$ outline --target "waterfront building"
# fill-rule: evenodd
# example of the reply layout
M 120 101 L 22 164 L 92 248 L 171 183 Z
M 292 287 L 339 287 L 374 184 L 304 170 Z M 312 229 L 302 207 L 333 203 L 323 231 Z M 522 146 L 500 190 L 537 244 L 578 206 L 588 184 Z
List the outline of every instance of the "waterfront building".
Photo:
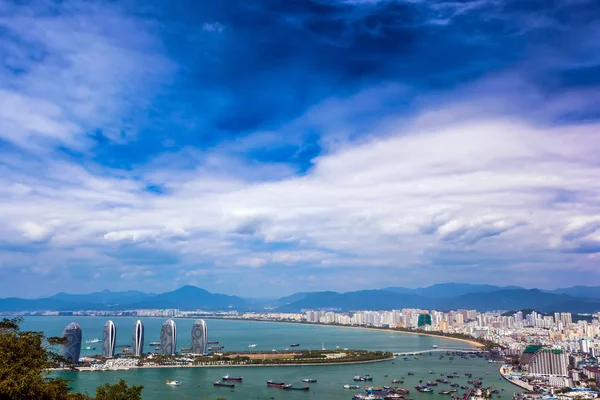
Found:
M 61 355 L 69 360 L 74 364 L 78 363 L 79 358 L 81 349 L 82 339 L 82 333 L 81 329 L 78 324 L 73 322 L 67 325 L 63 331 L 62 336 L 68 341 L 62 345 Z
M 134 329 L 132 341 L 132 354 L 137 357 L 139 357 L 143 354 L 144 338 L 144 326 L 141 320 L 137 320 L 135 324 Z
M 194 322 L 191 334 L 192 338 L 191 345 L 191 352 L 194 354 L 207 354 L 207 343 L 208 337 L 207 324 L 203 319 L 199 319 Z
M 114 355 L 115 346 L 116 338 L 116 328 L 114 322 L 110 320 L 105 323 L 103 328 L 102 343 L 102 356 L 106 358 L 112 358 Z
M 528 372 L 532 375 L 548 375 L 566 377 L 568 370 L 568 364 L 566 355 L 562 349 L 557 347 L 551 348 L 533 345 L 525 348 L 521 357 L 521 364 L 527 368 Z
M 163 355 L 175 355 L 176 349 L 176 338 L 177 340 L 176 325 L 175 323 L 171 318 L 163 323 L 160 334 L 161 351 Z

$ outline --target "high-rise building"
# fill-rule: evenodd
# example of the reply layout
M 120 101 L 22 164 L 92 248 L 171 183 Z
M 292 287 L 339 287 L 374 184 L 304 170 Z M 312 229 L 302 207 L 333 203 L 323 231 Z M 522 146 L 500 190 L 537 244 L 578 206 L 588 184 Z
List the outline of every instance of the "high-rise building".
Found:
M 134 329 L 132 341 L 132 354 L 138 357 L 143 354 L 144 338 L 144 326 L 141 320 L 137 320 L 135 324 Z
M 583 353 L 589 353 L 590 351 L 590 343 L 588 339 L 586 338 L 582 338 L 580 341 L 580 351 Z
M 106 358 L 112 358 L 114 355 L 115 346 L 116 338 L 116 328 L 114 322 L 110 320 L 105 323 L 103 328 L 102 343 L 102 356 Z
M 160 334 L 161 350 L 163 355 L 175 355 L 176 349 L 176 340 L 177 336 L 176 331 L 176 324 L 171 318 L 163 323 Z
M 427 325 L 432 325 L 432 322 L 431 315 L 424 313 L 423 314 L 419 314 L 418 319 L 417 326 L 420 327 Z
M 547 348 L 540 346 L 531 345 L 526 348 L 521 356 L 521 364 L 527 367 L 530 374 L 535 375 L 567 376 L 568 368 L 567 358 L 563 350 L 559 348 Z
M 207 324 L 203 319 L 199 319 L 194 322 L 191 334 L 192 338 L 191 345 L 192 349 L 192 353 L 197 354 L 207 354 L 207 343 L 208 337 Z
M 81 349 L 82 339 L 82 333 L 81 329 L 78 324 L 73 322 L 67 325 L 63 331 L 62 336 L 63 338 L 68 339 L 66 343 L 62 345 L 61 353 L 63 357 L 67 358 L 69 360 L 74 364 L 78 363 L 79 358 Z

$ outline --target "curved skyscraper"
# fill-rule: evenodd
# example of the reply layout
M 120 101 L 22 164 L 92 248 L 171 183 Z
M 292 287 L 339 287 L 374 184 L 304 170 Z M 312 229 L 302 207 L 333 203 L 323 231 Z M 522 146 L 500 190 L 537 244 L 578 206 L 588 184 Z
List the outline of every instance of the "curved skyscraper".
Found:
M 113 322 L 110 320 L 105 323 L 103 328 L 102 343 L 102 356 L 106 358 L 112 358 L 114 355 L 115 346 L 116 338 L 116 328 Z
M 176 324 L 171 318 L 163 323 L 160 334 L 161 350 L 163 355 L 175 355 L 176 347 L 176 340 L 177 336 L 176 331 Z
M 132 343 L 132 354 L 138 357 L 143 354 L 144 338 L 144 326 L 141 320 L 137 320 L 135 324 L 134 329 Z
M 192 330 L 191 352 L 194 354 L 206 354 L 207 350 L 207 325 L 205 321 L 201 319 L 199 319 L 194 322 Z
M 70 360 L 74 364 L 78 363 L 79 358 L 81 349 L 82 339 L 82 333 L 81 329 L 77 323 L 69 323 L 65 328 L 62 333 L 62 337 L 67 339 L 67 343 L 62 345 L 61 354 L 64 357 Z

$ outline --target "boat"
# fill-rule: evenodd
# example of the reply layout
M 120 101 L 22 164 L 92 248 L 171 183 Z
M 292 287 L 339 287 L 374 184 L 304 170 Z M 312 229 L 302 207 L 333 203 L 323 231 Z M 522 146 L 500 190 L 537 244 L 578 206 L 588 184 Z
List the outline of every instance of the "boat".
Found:
M 160 351 L 161 349 L 161 347 L 155 347 L 155 351 Z
M 209 345 L 208 350 L 220 350 L 224 348 L 224 346 L 220 345 L 218 346 L 210 346 Z
M 360 394 L 355 394 L 352 399 L 355 400 L 382 400 L 382 398 L 374 395 L 372 394 L 365 395 L 358 393 Z
M 351 384 L 347 384 L 342 387 L 345 389 L 360 389 L 360 386 L 358 385 L 353 385 L 355 384 L 349 385 Z
M 268 380 L 267 382 L 267 386 L 272 387 L 278 387 L 282 388 L 285 384 L 284 382 L 273 382 L 272 380 Z
M 180 381 L 176 380 L 171 381 L 167 380 L 166 379 L 166 384 L 172 386 L 181 386 L 182 383 Z
M 219 344 L 219 341 L 207 341 L 207 344 Z
M 302 379 L 302 382 L 309 383 L 316 383 L 317 381 L 317 379 L 309 378 L 306 378 Z
M 224 381 L 232 381 L 241 382 L 243 381 L 243 377 L 232 377 L 228 374 L 222 377 L 223 382 Z
M 257 347 L 257 344 L 251 344 L 247 347 L 252 348 L 253 348 Z
M 442 390 L 443 391 L 439 391 L 438 394 L 445 395 L 449 395 L 451 394 L 450 391 Z
M 393 382 L 392 383 L 400 384 L 404 383 L 404 381 L 400 379 L 395 379 L 391 381 Z
M 149 345 L 152 346 L 160 346 L 161 343 L 159 342 L 150 342 Z
M 396 393 L 389 393 L 383 398 L 386 400 L 399 399 L 403 399 L 404 397 L 404 395 Z
M 95 347 L 89 346 L 87 346 L 82 349 L 86 350 L 95 350 Z
M 97 338 L 93 338 L 95 339 L 87 340 L 86 343 L 99 343 L 101 340 Z
M 438 345 L 432 345 L 433 348 L 438 348 Z
M 234 388 L 236 384 L 224 383 L 220 381 L 217 381 L 213 383 L 213 386 L 218 387 L 225 387 Z
M 297 343 L 294 344 L 290 344 L 290 347 L 298 347 L 301 345 Z
M 416 391 L 428 393 L 432 393 L 433 391 L 432 389 L 426 386 L 422 385 L 418 385 L 414 388 L 418 390 Z
M 287 384 L 283 386 L 284 391 L 285 390 L 296 390 L 307 391 L 311 388 L 309 386 L 299 387 L 293 387 L 293 385 L 291 384 Z

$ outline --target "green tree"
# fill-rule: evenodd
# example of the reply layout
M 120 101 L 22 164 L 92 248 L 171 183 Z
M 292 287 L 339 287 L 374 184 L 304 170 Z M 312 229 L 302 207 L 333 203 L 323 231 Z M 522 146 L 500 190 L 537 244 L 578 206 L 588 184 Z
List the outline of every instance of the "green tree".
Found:
M 95 400 L 140 400 L 143 386 L 135 386 L 129 387 L 122 378 L 117 384 L 111 385 L 107 383 L 103 386 L 97 388 Z
M 78 393 L 69 393 L 69 386 L 66 380 L 58 378 L 51 378 L 49 368 L 66 360 L 51 350 L 54 345 L 64 344 L 64 339 L 56 337 L 45 338 L 41 332 L 20 331 L 21 318 L 9 319 L 5 318 L 0 321 L 0 400 L 93 400 L 89 396 Z M 107 384 L 98 388 L 96 395 L 96 400 L 140 400 L 143 386 L 132 386 L 130 389 L 122 379 L 118 384 L 114 385 Z

